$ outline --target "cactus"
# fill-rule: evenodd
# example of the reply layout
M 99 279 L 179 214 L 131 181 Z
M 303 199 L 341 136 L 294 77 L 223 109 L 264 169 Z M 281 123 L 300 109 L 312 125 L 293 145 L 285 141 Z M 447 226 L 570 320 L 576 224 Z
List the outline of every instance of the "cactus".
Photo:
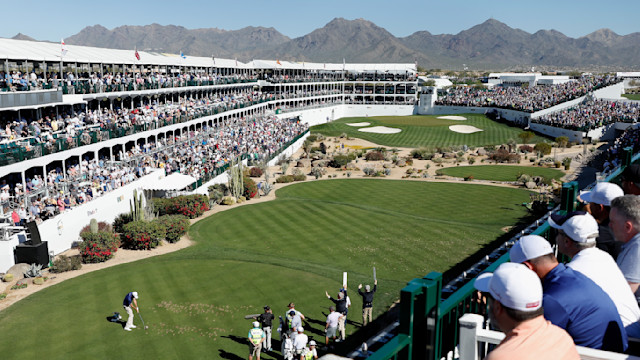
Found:
M 231 190 L 231 194 L 237 199 L 242 195 L 244 191 L 243 176 L 243 163 L 238 159 L 240 158 L 235 158 L 231 163 L 228 171 L 230 172 L 229 176 L 230 182 L 229 187 Z
M 130 208 L 133 221 L 141 221 L 145 219 L 145 211 L 143 208 L 143 194 L 138 195 L 137 190 L 134 189 L 133 194 L 133 198 L 130 202 Z
M 98 228 L 99 229 L 97 220 L 94 218 L 93 217 L 90 221 L 90 227 L 91 233 L 95 234 L 98 232 Z
M 33 279 L 32 283 L 35 285 L 43 285 L 44 283 L 44 278 L 40 277 L 37 277 Z
M 42 266 L 43 265 L 37 264 L 31 264 L 30 269 L 25 272 L 24 275 L 27 278 L 37 277 L 42 276 L 41 272 Z

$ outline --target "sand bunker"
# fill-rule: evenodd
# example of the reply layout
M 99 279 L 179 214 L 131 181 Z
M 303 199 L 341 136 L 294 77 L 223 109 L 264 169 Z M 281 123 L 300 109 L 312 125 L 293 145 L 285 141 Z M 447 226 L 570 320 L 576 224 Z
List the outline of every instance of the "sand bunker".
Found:
M 357 123 L 346 123 L 346 125 L 354 127 L 361 127 L 368 126 L 371 124 L 368 122 L 361 122 Z
M 395 128 L 391 128 L 383 126 L 377 126 L 373 127 L 365 128 L 358 129 L 358 131 L 371 133 L 388 134 L 398 133 L 402 131 L 401 129 Z
M 440 119 L 455 120 L 461 121 L 464 120 L 466 120 L 468 119 L 462 116 L 440 116 L 436 118 Z
M 452 125 L 448 128 L 452 131 L 459 133 L 469 134 L 472 133 L 483 131 L 482 129 L 477 128 L 473 126 L 465 125 Z

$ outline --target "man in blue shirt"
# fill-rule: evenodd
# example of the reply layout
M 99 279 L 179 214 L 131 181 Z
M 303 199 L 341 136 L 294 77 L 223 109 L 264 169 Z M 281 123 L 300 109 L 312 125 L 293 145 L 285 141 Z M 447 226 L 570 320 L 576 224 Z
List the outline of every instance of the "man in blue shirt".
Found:
M 132 308 L 139 312 L 137 301 L 138 297 L 138 293 L 134 291 L 135 292 L 129 292 L 125 297 L 123 301 L 123 306 L 126 311 L 128 315 L 126 326 L 124 328 L 125 331 L 129 331 L 137 327 L 133 323 L 134 314 L 133 313 Z
M 597 285 L 591 280 L 582 274 L 558 262 L 549 243 L 542 237 L 535 235 L 529 235 L 521 238 L 510 250 L 511 262 L 522 263 L 537 274 L 542 281 L 544 317 L 556 325 L 566 330 L 574 340 L 576 345 L 609 351 L 622 352 L 628 348 L 627 335 L 615 305 L 608 295 Z

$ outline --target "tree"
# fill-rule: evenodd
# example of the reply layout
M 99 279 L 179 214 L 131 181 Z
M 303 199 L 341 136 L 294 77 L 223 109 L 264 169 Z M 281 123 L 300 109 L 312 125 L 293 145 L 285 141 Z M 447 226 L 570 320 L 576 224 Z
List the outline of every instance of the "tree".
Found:
M 569 142 L 569 138 L 566 136 L 560 136 L 555 139 L 555 140 L 557 147 L 562 148 L 566 148 Z
M 512 151 L 513 153 L 516 148 L 517 143 L 516 142 L 513 138 L 509 138 L 507 141 L 508 149 L 511 154 Z
M 549 155 L 551 152 L 552 147 L 550 144 L 543 142 L 542 142 L 535 145 L 534 148 L 535 151 L 540 153 L 543 155 Z
M 524 144 L 528 144 L 532 139 L 535 135 L 533 132 L 529 131 L 522 131 L 518 136 L 523 142 Z

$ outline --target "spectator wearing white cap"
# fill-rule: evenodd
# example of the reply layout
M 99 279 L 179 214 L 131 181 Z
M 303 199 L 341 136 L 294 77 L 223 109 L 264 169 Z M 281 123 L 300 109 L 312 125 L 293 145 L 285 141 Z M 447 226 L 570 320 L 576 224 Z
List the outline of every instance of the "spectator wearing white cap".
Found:
M 613 199 L 625 195 L 621 187 L 613 183 L 601 182 L 596 185 L 591 191 L 581 192 L 579 199 L 587 203 L 585 210 L 589 212 L 596 220 L 599 226 L 599 235 L 596 241 L 597 248 L 607 252 L 615 259 L 620 251 L 621 244 L 615 241 L 609 225 L 610 204 Z
M 125 297 L 123 301 L 123 306 L 127 313 L 128 317 L 126 324 L 124 328 L 125 331 L 130 331 L 137 326 L 133 325 L 134 316 L 132 308 L 139 312 L 137 301 L 138 297 L 138 293 L 134 291 L 135 292 L 129 292 Z
M 576 345 L 609 351 L 622 352 L 627 349 L 627 335 L 614 303 L 602 289 L 586 276 L 558 262 L 548 241 L 540 236 L 536 235 L 530 235 L 521 237 L 510 250 L 510 258 L 512 262 L 524 264 L 541 278 L 543 290 L 544 317 L 556 325 L 566 330 L 572 337 Z
M 610 227 L 616 240 L 623 243 L 620 253 L 616 261 L 636 298 L 640 296 L 640 222 L 640 197 L 635 195 L 627 195 L 614 199 L 611 204 Z
M 485 360 L 518 359 L 522 360 L 553 359 L 580 359 L 572 339 L 566 331 L 544 319 L 543 298 L 542 286 L 538 277 L 524 265 L 515 263 L 503 263 L 492 273 L 481 274 L 476 280 L 474 286 L 487 295 L 489 306 L 489 316 L 491 323 L 507 335 L 494 350 L 489 353 Z
M 588 213 L 579 211 L 564 215 L 557 213 L 552 215 L 548 223 L 558 231 L 556 237 L 559 252 L 573 258 L 567 266 L 583 274 L 600 286 L 615 304 L 628 336 L 636 338 L 640 337 L 640 309 L 633 293 L 614 259 L 607 253 L 596 247 L 596 239 L 598 232 L 598 225 L 595 219 Z

